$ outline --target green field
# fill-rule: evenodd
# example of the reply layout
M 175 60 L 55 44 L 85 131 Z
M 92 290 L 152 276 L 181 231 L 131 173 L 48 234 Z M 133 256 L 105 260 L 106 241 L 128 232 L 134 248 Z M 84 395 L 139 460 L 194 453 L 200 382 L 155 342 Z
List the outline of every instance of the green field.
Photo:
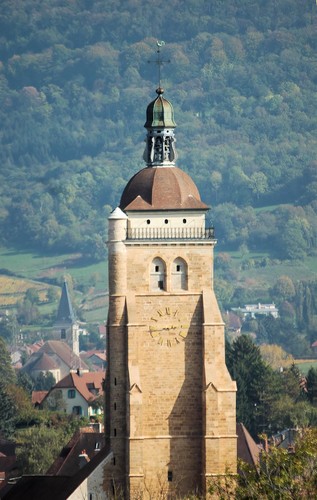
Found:
M 272 258 L 268 252 L 248 252 L 247 256 L 242 256 L 240 251 L 225 251 L 231 258 L 232 265 L 236 272 L 237 282 L 242 286 L 254 287 L 259 288 L 259 285 L 264 288 L 270 287 L 276 282 L 277 278 L 284 275 L 288 276 L 294 281 L 302 279 L 312 279 L 317 278 L 317 256 L 308 257 L 304 260 L 300 261 L 278 261 L 272 260 L 272 263 L 264 267 L 250 267 L 247 269 L 242 269 L 242 263 L 249 260 L 259 261 L 265 258 Z M 217 278 L 217 267 L 215 273 Z
M 84 320 L 94 322 L 104 322 L 107 316 L 108 300 L 106 295 L 108 286 L 107 265 L 106 261 L 97 263 L 82 259 L 81 254 L 43 255 L 30 252 L 21 252 L 2 247 L 0 250 L 0 276 L 7 276 L 8 272 L 13 274 L 12 279 L 16 279 L 16 289 L 20 288 L 21 278 L 31 281 L 29 287 L 31 288 L 39 282 L 54 280 L 59 280 L 65 276 L 71 276 L 74 281 L 75 291 L 76 291 L 75 298 L 76 303 L 83 312 Z M 55 310 L 58 304 L 42 304 L 39 311 L 43 314 Z M 94 298 L 101 294 L 101 298 L 94 309 Z M 88 302 L 92 305 L 86 310 L 80 306 Z M 0 293 L 7 294 L 8 290 L 2 289 Z M 16 295 L 16 291 L 12 290 L 12 296 Z
M 107 316 L 108 302 L 107 292 L 108 288 L 108 273 L 107 262 L 93 262 L 83 259 L 80 254 L 43 255 L 30 252 L 21 252 L 1 247 L 0 252 L 0 275 L 6 275 L 8 270 L 17 277 L 40 282 L 54 280 L 60 280 L 65 276 L 71 276 L 74 281 L 76 302 L 80 309 L 85 320 L 91 322 L 104 322 Z M 242 264 L 247 260 L 257 261 L 269 257 L 268 252 L 249 252 L 244 256 L 238 250 L 234 252 L 226 252 L 231 258 L 231 265 L 235 271 L 235 285 L 258 290 L 266 290 L 274 284 L 279 276 L 288 275 L 292 280 L 317 278 L 317 257 L 309 257 L 302 261 L 274 261 L 265 267 L 253 267 L 246 269 L 242 269 Z M 43 313 L 52 311 L 57 304 L 44 304 L 40 306 Z M 101 302 L 94 299 L 101 295 Z M 217 280 L 217 266 L 214 273 Z
M 97 280 L 96 289 L 107 289 L 107 263 L 103 262 L 97 263 L 82 259 L 80 254 L 69 254 L 43 255 L 30 252 L 21 252 L 4 248 L 0 248 L 0 273 L 4 269 L 14 273 L 17 276 L 35 280 L 39 280 L 45 278 L 58 278 L 68 274 L 72 276 L 78 284 L 88 286 L 93 277 Z
M 298 360 L 300 361 L 295 361 L 295 363 L 298 368 L 303 375 L 307 375 L 308 372 L 310 368 L 312 368 L 317 369 L 317 360 L 308 360 L 306 361 L 302 360 Z

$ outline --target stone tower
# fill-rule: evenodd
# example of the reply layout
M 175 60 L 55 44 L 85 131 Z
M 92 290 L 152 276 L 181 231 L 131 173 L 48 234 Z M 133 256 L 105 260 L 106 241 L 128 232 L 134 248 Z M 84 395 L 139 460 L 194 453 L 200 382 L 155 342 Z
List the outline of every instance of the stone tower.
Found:
M 71 348 L 76 355 L 79 356 L 79 326 L 76 320 L 72 305 L 68 288 L 67 282 L 68 281 L 64 280 L 62 288 L 61 296 L 58 309 L 57 316 L 54 326 L 58 340 L 66 342 Z
M 201 200 L 197 187 L 189 176 L 175 165 L 174 113 L 171 103 L 163 97 L 163 89 L 158 87 L 156 99 L 147 107 L 145 128 L 147 132 L 144 156 L 146 167 L 133 176 L 123 191 L 120 204 L 109 217 L 109 277 L 108 368 L 106 382 L 106 440 L 114 456 L 105 471 L 104 488 L 109 494 L 121 492 L 125 498 L 147 497 L 162 493 L 170 498 L 195 492 L 205 493 L 211 476 L 222 474 L 227 470 L 236 471 L 235 383 L 231 379 L 225 364 L 224 341 L 224 325 L 213 289 L 213 251 L 215 244 L 213 229 L 205 227 L 205 218 L 208 208 Z

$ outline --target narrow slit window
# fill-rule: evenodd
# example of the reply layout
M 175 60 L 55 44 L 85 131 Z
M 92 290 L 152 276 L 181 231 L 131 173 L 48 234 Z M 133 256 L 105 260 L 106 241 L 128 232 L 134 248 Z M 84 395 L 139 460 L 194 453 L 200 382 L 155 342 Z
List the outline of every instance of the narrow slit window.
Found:
M 157 257 L 153 259 L 153 260 L 150 267 L 150 290 L 156 291 L 165 290 L 166 288 L 166 268 L 165 263 L 161 258 Z

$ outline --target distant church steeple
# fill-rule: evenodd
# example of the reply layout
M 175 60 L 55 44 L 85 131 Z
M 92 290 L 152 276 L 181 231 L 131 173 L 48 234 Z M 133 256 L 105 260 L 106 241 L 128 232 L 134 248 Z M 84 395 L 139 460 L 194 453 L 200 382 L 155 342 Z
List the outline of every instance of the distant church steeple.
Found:
M 67 343 L 72 349 L 75 354 L 79 356 L 79 344 L 78 325 L 73 309 L 68 288 L 67 282 L 65 279 L 62 286 L 62 291 L 58 309 L 57 316 L 54 326 L 59 333 L 59 339 Z
M 65 279 L 62 286 L 62 291 L 58 309 L 57 318 L 57 322 L 67 322 L 71 325 L 75 321 L 75 317 L 71 302 L 70 296 L 68 288 L 67 282 Z

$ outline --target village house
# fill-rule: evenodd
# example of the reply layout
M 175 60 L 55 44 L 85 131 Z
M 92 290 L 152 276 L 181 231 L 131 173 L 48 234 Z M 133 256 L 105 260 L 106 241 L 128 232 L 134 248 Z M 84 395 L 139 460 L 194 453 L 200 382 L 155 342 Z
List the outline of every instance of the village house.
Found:
M 72 371 L 76 371 L 79 369 L 83 372 L 88 372 L 89 369 L 85 362 L 81 360 L 79 356 L 75 354 L 69 345 L 61 341 L 51 340 L 46 342 L 45 342 L 41 348 L 32 354 L 21 370 L 29 375 L 34 379 L 36 379 L 40 372 L 45 373 L 51 372 L 57 382 L 58 382 Z
M 80 369 L 76 372 L 71 372 L 50 389 L 42 401 L 41 408 L 46 404 L 54 404 L 59 400 L 59 405 L 66 413 L 86 417 L 94 417 L 103 414 L 103 388 L 104 372 L 83 372 Z

